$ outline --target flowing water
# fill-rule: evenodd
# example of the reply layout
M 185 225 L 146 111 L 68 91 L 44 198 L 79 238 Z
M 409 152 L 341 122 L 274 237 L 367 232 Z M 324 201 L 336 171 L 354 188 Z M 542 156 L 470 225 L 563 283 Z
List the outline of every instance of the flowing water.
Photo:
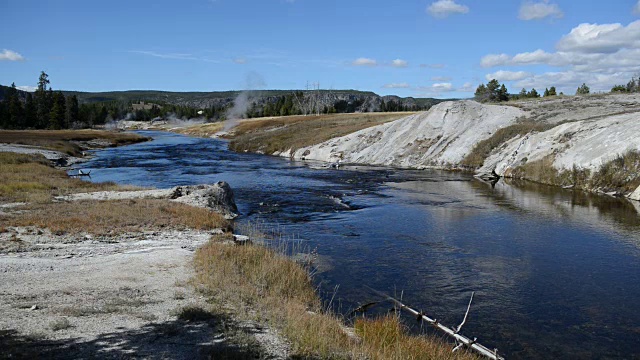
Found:
M 193 138 L 159 132 L 141 132 L 155 139 L 150 142 L 98 151 L 95 158 L 82 166 L 91 170 L 92 181 L 113 181 L 124 184 L 159 187 L 227 181 L 233 188 L 238 206 L 243 215 L 239 222 L 260 221 L 294 237 L 319 253 L 316 279 L 327 298 L 333 296 L 334 289 L 339 285 L 334 302 L 338 310 L 346 314 L 358 304 L 380 299 L 367 287 L 402 297 L 405 301 L 447 325 L 455 326 L 462 320 L 471 291 L 477 291 L 470 315 L 462 331 L 487 346 L 496 347 L 509 358 L 640 358 L 640 313 L 636 306 L 640 296 L 640 219 L 637 208 L 628 201 L 527 184 L 499 182 L 494 188 L 462 173 L 353 166 L 338 170 L 324 168 L 321 164 L 297 162 L 275 157 L 229 152 L 225 141 Z M 391 305 L 381 305 L 377 311 L 388 311 Z

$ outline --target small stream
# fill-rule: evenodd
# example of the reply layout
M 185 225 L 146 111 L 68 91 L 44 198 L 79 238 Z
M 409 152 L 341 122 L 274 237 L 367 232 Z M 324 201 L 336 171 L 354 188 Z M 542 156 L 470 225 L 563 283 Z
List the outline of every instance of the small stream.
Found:
M 291 161 L 275 157 L 230 152 L 223 140 L 191 138 L 175 134 L 148 131 L 141 134 L 155 138 L 150 142 L 97 151 L 95 158 L 82 166 L 91 172 L 92 180 L 163 188 L 181 185 L 227 181 L 233 188 L 238 206 L 243 215 L 238 222 L 256 221 L 284 233 L 319 253 L 317 281 L 323 294 L 330 298 L 338 285 L 335 309 L 346 314 L 358 304 L 379 299 L 367 287 L 403 297 L 405 301 L 447 325 L 457 325 L 463 317 L 471 292 L 476 291 L 471 313 L 462 332 L 489 347 L 498 347 L 501 353 L 511 359 L 574 358 L 628 359 L 640 357 L 640 312 L 636 309 L 640 295 L 640 218 L 637 207 L 629 201 L 528 184 L 499 182 L 494 188 L 463 173 L 354 166 L 338 170 L 324 168 L 323 164 Z M 390 305 L 377 310 L 381 312 L 389 310 Z

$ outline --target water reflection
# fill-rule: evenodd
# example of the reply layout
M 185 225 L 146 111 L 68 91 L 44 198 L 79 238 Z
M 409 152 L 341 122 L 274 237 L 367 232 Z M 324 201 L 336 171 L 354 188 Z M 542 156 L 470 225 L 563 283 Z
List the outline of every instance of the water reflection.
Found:
M 501 181 L 493 188 L 465 174 L 435 171 L 414 171 L 358 166 L 352 166 L 340 171 L 325 169 L 314 163 L 293 162 L 278 158 L 228 152 L 225 142 L 149 132 L 155 141 L 127 147 L 103 150 L 88 164 L 94 180 L 160 187 L 226 181 L 233 187 L 240 210 L 244 215 L 239 222 L 258 220 L 302 240 L 310 249 L 316 247 L 325 265 L 316 279 L 328 295 L 339 284 L 337 308 L 346 314 L 359 303 L 375 300 L 367 286 L 389 293 L 403 294 L 405 300 L 448 324 L 459 324 L 472 290 L 478 292 L 464 333 L 477 336 L 482 343 L 497 346 L 512 358 L 629 358 L 640 354 L 640 316 L 635 310 L 635 299 L 640 297 L 639 222 L 637 209 L 627 201 L 531 184 Z

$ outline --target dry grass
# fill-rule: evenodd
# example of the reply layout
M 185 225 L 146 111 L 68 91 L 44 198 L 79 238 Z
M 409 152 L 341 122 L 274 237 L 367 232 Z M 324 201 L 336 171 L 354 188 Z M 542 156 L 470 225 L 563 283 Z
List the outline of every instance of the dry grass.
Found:
M 74 192 L 81 192 L 114 190 L 119 187 L 113 183 L 91 183 L 76 179 L 71 179 L 64 171 L 53 168 L 48 161 L 42 155 L 29 155 L 6 152 L 0 152 L 0 202 L 18 202 L 41 203 L 49 202 L 53 197 Z
M 243 121 L 233 129 L 234 135 L 229 147 L 233 150 L 238 151 L 263 152 L 269 154 L 286 151 L 290 149 L 295 150 L 304 147 L 318 144 L 336 137 L 344 136 L 360 130 L 402 118 L 414 113 L 402 112 L 404 113 L 373 113 L 335 114 L 315 116 L 293 116 Z
M 355 324 L 356 333 L 362 340 L 362 348 L 368 359 L 375 360 L 402 360 L 425 359 L 479 359 L 475 355 L 463 352 L 457 353 L 451 353 L 451 346 L 433 337 L 419 336 L 414 336 L 410 335 L 405 325 L 403 325 L 397 315 L 392 314 L 376 319 L 358 319 Z
M 477 143 L 471 151 L 461 162 L 463 166 L 475 169 L 481 167 L 486 159 L 491 153 L 496 148 L 519 135 L 524 135 L 531 132 L 538 132 L 545 131 L 553 127 L 559 125 L 557 124 L 553 125 L 545 123 L 532 121 L 522 121 L 515 124 L 499 129 L 490 137 Z
M 79 156 L 83 149 L 105 147 L 118 146 L 146 141 L 149 139 L 139 135 L 130 133 L 115 132 L 92 130 L 0 130 L 0 143 L 20 144 L 23 145 L 36 146 L 65 153 L 74 156 Z M 88 145 L 87 142 L 93 142 Z
M 224 129 L 224 126 L 222 122 L 218 122 L 214 123 L 211 123 L 195 125 L 189 127 L 171 130 L 174 132 L 191 136 L 202 137 L 210 137 Z
M 372 330 L 378 322 L 360 322 L 362 341 L 349 336 L 344 330 L 341 320 L 324 310 L 315 292 L 312 280 L 306 268 L 282 254 L 288 251 L 280 246 L 278 251 L 258 245 L 235 246 L 226 244 L 231 235 L 218 235 L 197 251 L 195 256 L 196 280 L 198 287 L 215 300 L 231 305 L 242 316 L 259 320 L 264 318 L 273 326 L 279 329 L 293 345 L 293 357 L 333 359 L 367 358 L 372 359 L 409 359 L 413 358 L 432 359 L 472 358 L 465 354 L 452 356 L 450 347 L 428 338 L 409 336 L 399 323 L 391 323 L 389 331 L 402 334 L 390 340 L 379 336 L 385 336 L 381 330 Z M 393 352 L 388 342 L 393 341 Z M 382 328 L 386 328 L 388 323 L 384 321 Z
M 139 200 L 93 201 L 83 201 L 67 203 L 35 204 L 27 207 L 27 212 L 9 217 L 0 218 L 1 226 L 34 226 L 38 228 L 48 228 L 56 235 L 90 233 L 98 236 L 115 235 L 130 232 L 157 230 L 169 227 L 174 228 L 185 228 L 207 230 L 218 228 L 228 228 L 230 223 L 219 214 L 203 208 L 198 208 L 166 200 L 143 199 Z
M 575 166 L 571 169 L 559 170 L 553 166 L 554 157 L 550 155 L 541 160 L 522 165 L 505 174 L 505 176 L 519 179 L 523 179 L 545 184 L 560 186 L 569 186 L 590 191 L 599 190 L 606 192 L 614 191 L 623 194 L 634 191 L 640 184 L 640 151 L 630 151 L 602 165 L 598 171 L 592 172 L 586 169 L 581 169 Z

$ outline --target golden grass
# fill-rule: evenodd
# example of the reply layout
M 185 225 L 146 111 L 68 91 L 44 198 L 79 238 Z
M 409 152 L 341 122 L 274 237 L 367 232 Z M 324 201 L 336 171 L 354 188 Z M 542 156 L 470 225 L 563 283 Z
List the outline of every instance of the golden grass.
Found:
M 222 122 L 217 122 L 215 123 L 211 123 L 195 125 L 183 128 L 171 130 L 177 133 L 198 137 L 210 137 L 224 129 L 224 126 Z
M 410 335 L 405 325 L 402 324 L 398 316 L 394 314 L 391 314 L 386 316 L 375 319 L 358 319 L 355 324 L 356 333 L 362 340 L 361 346 L 368 359 L 375 360 L 397 360 L 432 359 L 478 359 L 478 356 L 463 351 L 458 353 L 452 353 L 451 346 L 436 338 L 424 336 L 416 336 Z
M 597 171 L 593 172 L 587 169 L 575 168 L 558 170 L 553 166 L 554 156 L 550 155 L 540 160 L 528 163 L 517 167 L 504 175 L 508 177 L 533 181 L 544 184 L 559 186 L 568 186 L 589 191 L 598 190 L 623 194 L 632 192 L 640 186 L 640 151 L 629 151 L 602 165 Z
M 295 150 L 304 147 L 318 144 L 336 137 L 344 136 L 360 130 L 402 118 L 415 113 L 403 112 L 401 113 L 372 113 L 334 114 L 315 116 L 294 116 L 259 119 L 253 119 L 249 121 L 243 121 L 234 128 L 230 148 L 235 151 L 263 152 L 269 154 L 286 151 L 290 149 Z
M 48 160 L 41 155 L 31 155 L 6 152 L 0 152 L 0 202 L 18 202 L 43 203 L 51 201 L 53 197 L 76 192 L 104 191 L 109 190 L 124 189 L 113 183 L 92 183 L 69 178 L 65 171 L 53 168 Z
M 307 269 L 284 255 L 286 250 L 280 246 L 277 250 L 257 245 L 234 246 L 226 244 L 232 235 L 220 235 L 214 237 L 209 243 L 197 250 L 194 261 L 196 270 L 196 285 L 214 300 L 231 305 L 240 316 L 267 321 L 282 332 L 294 347 L 292 357 L 332 359 L 413 359 L 458 359 L 477 358 L 463 353 L 452 356 L 450 347 L 430 338 L 409 336 L 399 323 L 360 321 L 357 326 L 362 340 L 349 336 L 344 330 L 340 319 L 324 310 L 318 297 Z M 389 330 L 397 335 L 389 340 L 382 330 L 391 325 Z
M 4 143 L 17 144 L 41 147 L 47 149 L 58 151 L 74 156 L 79 156 L 83 149 L 110 146 L 118 146 L 140 142 L 149 140 L 139 135 L 131 133 L 115 132 L 95 130 L 0 130 L 0 143 Z M 100 140 L 104 145 L 85 146 L 87 141 Z
M 63 203 L 39 204 L 26 207 L 27 212 L 8 217 L 0 218 L 1 226 L 34 226 L 38 228 L 48 228 L 56 235 L 90 233 L 98 236 L 115 235 L 131 232 L 159 230 L 166 228 L 185 228 L 203 230 L 229 227 L 229 223 L 222 215 L 203 208 L 198 208 L 166 200 L 148 199 L 138 200 L 86 201 Z

